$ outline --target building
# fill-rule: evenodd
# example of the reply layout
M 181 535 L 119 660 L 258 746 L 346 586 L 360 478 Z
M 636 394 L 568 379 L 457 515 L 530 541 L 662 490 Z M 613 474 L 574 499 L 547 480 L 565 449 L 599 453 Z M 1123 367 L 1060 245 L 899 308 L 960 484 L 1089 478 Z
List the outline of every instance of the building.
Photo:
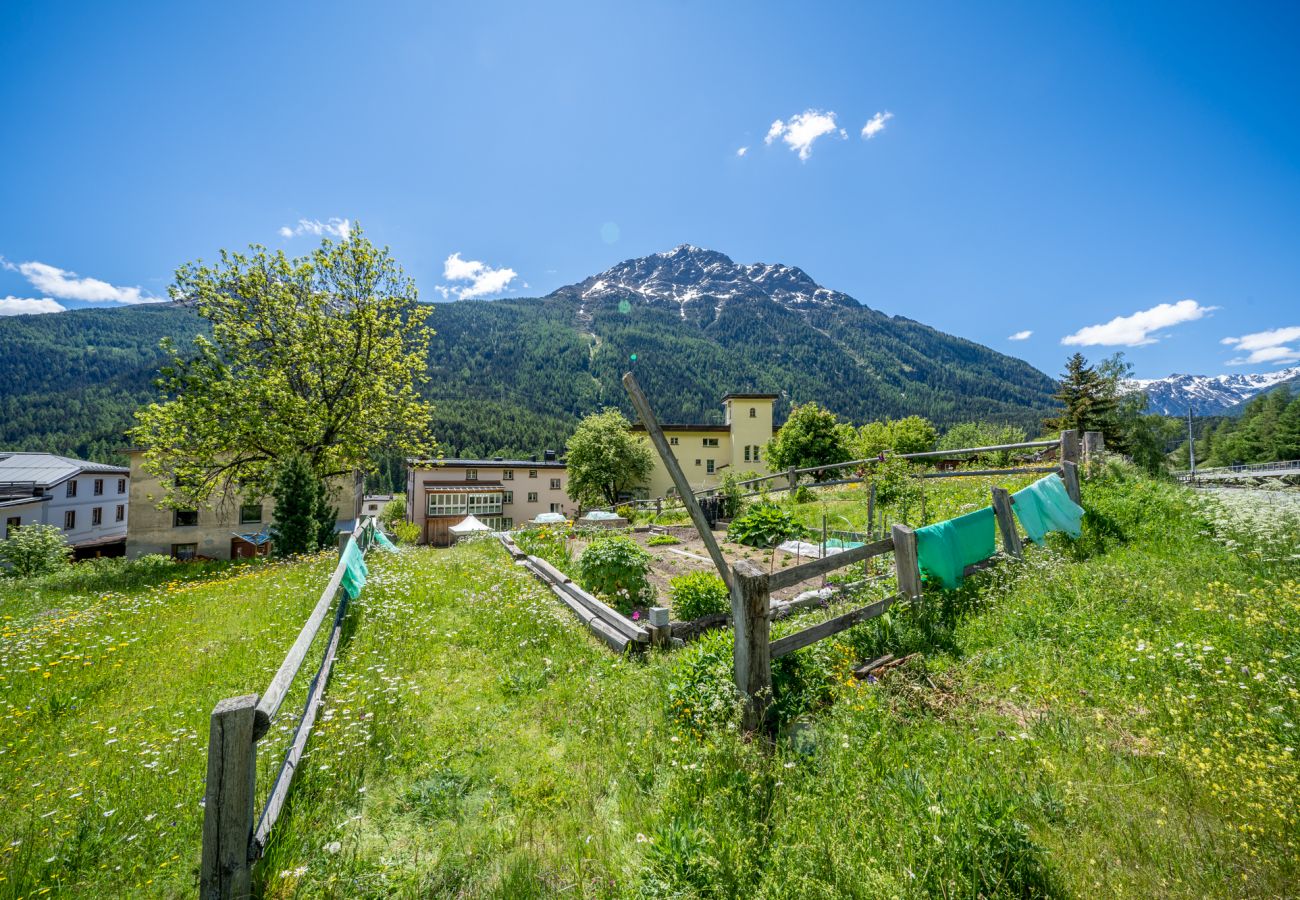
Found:
M 362 502 L 362 509 L 361 513 L 362 517 L 379 516 L 385 507 L 394 499 L 394 494 L 385 494 L 365 495 Z
M 179 559 L 237 559 L 270 553 L 271 543 L 267 540 L 274 513 L 274 500 L 269 497 L 219 498 L 194 510 L 178 510 L 158 506 L 165 492 L 158 478 L 143 470 L 143 450 L 126 450 L 130 458 L 132 517 L 127 531 L 126 554 L 132 558 L 147 554 L 163 554 Z M 338 510 L 340 530 L 352 530 L 361 508 L 364 481 L 359 473 L 354 477 L 341 477 L 331 480 L 331 502 Z
M 693 490 L 697 491 L 717 487 L 724 472 L 731 471 L 747 478 L 765 474 L 769 471 L 764 461 L 766 446 L 775 431 L 773 409 L 779 395 L 764 393 L 729 393 L 723 397 L 724 423 L 719 425 L 701 424 L 666 424 L 661 426 L 672 450 Z M 649 497 L 669 496 L 676 493 L 666 467 L 656 452 L 654 469 L 647 487 Z M 644 432 L 644 426 L 639 423 L 633 429 Z
M 546 512 L 569 515 L 574 506 L 567 497 L 567 473 L 565 463 L 557 459 L 554 451 L 546 451 L 541 460 L 477 459 L 408 460 L 406 494 L 407 520 L 420 526 L 420 543 L 446 547 L 452 542 L 449 528 L 472 514 L 494 530 L 508 530 Z
M 76 557 L 120 556 L 124 553 L 128 527 L 129 486 L 130 472 L 127 468 L 74 459 L 46 453 L 0 452 L 0 519 L 4 525 L 3 537 L 19 525 L 44 524 L 61 528 Z

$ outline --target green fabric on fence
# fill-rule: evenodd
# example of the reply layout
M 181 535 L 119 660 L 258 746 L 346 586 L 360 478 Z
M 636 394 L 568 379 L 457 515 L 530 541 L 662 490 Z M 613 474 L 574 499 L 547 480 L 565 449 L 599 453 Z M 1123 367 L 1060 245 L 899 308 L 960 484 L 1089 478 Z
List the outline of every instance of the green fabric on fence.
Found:
M 342 555 L 341 559 L 345 566 L 342 581 L 342 586 L 347 593 L 350 599 L 355 599 L 360 593 L 366 582 L 368 572 L 363 554 L 354 539 L 350 538 Z
M 384 534 L 380 529 L 375 528 L 373 534 L 375 544 L 386 551 L 393 552 L 397 552 L 397 548 Z
M 1074 538 L 1081 536 L 1081 520 L 1084 510 L 1070 498 L 1063 481 L 1059 475 L 1051 474 L 1012 495 L 1013 506 L 1016 516 L 1031 540 L 1042 546 L 1046 533 L 1053 531 L 1062 531 Z
M 918 564 L 923 573 L 938 580 L 946 590 L 960 587 L 966 566 L 988 559 L 995 553 L 995 516 L 992 508 L 988 507 L 972 513 L 916 530 Z

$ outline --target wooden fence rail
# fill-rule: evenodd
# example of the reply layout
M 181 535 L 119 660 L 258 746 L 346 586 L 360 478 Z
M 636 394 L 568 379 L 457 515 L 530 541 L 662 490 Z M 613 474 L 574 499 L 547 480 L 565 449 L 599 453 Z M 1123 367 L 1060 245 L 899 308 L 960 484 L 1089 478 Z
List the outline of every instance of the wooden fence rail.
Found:
M 341 556 L 326 587 L 264 695 L 251 694 L 219 701 L 211 716 L 204 806 L 203 839 L 200 875 L 200 897 L 206 900 L 249 897 L 251 893 L 252 868 L 264 851 L 270 832 L 283 808 L 296 769 L 313 726 L 336 655 L 348 606 L 347 593 L 339 593 L 347 563 Z M 322 625 L 335 596 L 340 596 L 325 653 L 308 689 L 307 699 L 293 738 L 261 814 L 255 821 L 255 803 L 257 743 L 267 732 Z M 375 525 L 373 516 L 358 521 L 351 534 L 341 535 L 341 549 L 354 540 L 364 554 L 372 542 Z

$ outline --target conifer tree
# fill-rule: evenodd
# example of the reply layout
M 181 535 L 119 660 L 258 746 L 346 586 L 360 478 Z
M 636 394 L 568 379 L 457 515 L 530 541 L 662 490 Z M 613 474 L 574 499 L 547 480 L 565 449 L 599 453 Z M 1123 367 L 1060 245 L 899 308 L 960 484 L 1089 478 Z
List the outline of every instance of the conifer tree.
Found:
M 277 556 L 287 556 L 313 552 L 321 547 L 323 531 L 320 518 L 324 487 L 314 474 L 307 459 L 300 453 L 287 458 L 278 471 L 273 493 L 276 503 L 273 520 L 274 549 Z M 333 522 L 331 518 L 329 534 L 324 537 L 325 542 L 331 539 Z

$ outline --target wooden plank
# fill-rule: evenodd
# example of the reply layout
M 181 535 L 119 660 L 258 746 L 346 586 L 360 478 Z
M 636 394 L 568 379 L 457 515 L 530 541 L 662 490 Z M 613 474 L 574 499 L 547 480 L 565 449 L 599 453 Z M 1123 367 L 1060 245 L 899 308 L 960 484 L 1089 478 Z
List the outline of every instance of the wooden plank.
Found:
M 1035 449 L 1055 446 L 1058 441 L 1052 440 L 1043 441 L 1033 441 L 959 449 L 928 451 L 905 454 L 890 454 L 890 458 L 915 459 L 934 458 L 981 454 L 986 453 L 1019 449 Z
M 341 635 L 343 619 L 346 615 L 348 605 L 346 597 L 339 605 L 335 618 L 330 639 L 323 656 L 321 664 L 311 686 L 303 714 L 295 731 L 293 741 L 288 750 L 259 821 L 253 838 L 251 855 L 255 859 L 260 858 L 269 839 L 269 835 L 285 803 L 293 778 L 317 716 L 336 656 Z
M 621 635 L 600 619 L 595 618 L 588 624 L 592 631 L 612 648 L 621 653 L 625 651 L 631 642 L 625 637 Z
M 256 740 L 267 734 L 271 721 L 278 711 L 317 634 L 340 587 L 345 569 L 344 563 L 340 560 L 319 600 L 272 680 L 270 685 L 257 704 L 254 734 Z M 355 537 L 360 532 L 362 525 L 359 521 L 351 534 Z
M 779 590 L 858 562 L 893 551 L 894 545 L 892 538 L 887 538 L 812 560 L 808 562 L 775 571 L 769 577 L 769 590 L 774 591 Z
M 258 698 L 256 694 L 221 700 L 211 713 L 203 823 L 200 881 L 200 897 L 204 900 L 223 900 L 248 897 L 251 889 L 250 843 L 253 829 L 256 759 L 254 724 Z
M 596 618 L 601 620 L 629 639 L 641 643 L 650 643 L 650 634 L 648 630 L 636 624 L 611 607 L 570 581 L 557 586 L 594 613 Z
M 1055 466 L 1040 467 L 1016 467 L 1004 469 L 964 470 L 957 470 L 941 472 L 929 472 L 921 473 L 918 477 L 925 478 L 978 477 L 1017 474 L 1049 473 L 1057 470 Z
M 544 574 L 544 577 L 556 584 L 563 584 L 570 583 L 572 580 L 569 576 L 542 558 L 534 556 L 526 557 L 534 568 Z
M 762 727 L 772 697 L 770 641 L 770 593 L 767 573 L 750 560 L 740 559 L 734 566 L 732 572 L 736 587 L 732 596 L 735 637 L 733 658 L 735 683 L 744 701 L 741 726 L 750 733 Z
M 695 496 L 670 447 L 648 401 L 632 373 L 627 372 L 622 380 L 631 400 L 666 468 L 720 576 L 734 594 L 735 588 L 731 572 Z
M 1006 489 L 994 486 L 991 490 L 992 498 L 992 505 L 1003 543 L 1004 552 L 1016 559 L 1023 558 L 1023 547 L 1012 510 L 1012 502 L 1010 494 Z
M 1060 431 L 1060 447 L 1059 462 L 1069 461 L 1077 464 L 1080 457 L 1079 432 L 1074 429 Z
M 1067 489 L 1067 493 L 1076 504 L 1081 504 L 1081 498 L 1077 463 L 1066 460 L 1061 463 L 1061 475 Z
M 770 643 L 770 657 L 775 659 L 807 646 L 862 622 L 883 614 L 899 599 L 899 595 L 892 595 L 879 601 L 832 618 L 818 624 L 778 639 Z
M 894 547 L 896 578 L 899 591 L 902 595 L 912 600 L 914 604 L 919 603 L 923 593 L 917 559 L 917 539 L 914 531 L 907 526 L 895 524 L 891 531 Z

